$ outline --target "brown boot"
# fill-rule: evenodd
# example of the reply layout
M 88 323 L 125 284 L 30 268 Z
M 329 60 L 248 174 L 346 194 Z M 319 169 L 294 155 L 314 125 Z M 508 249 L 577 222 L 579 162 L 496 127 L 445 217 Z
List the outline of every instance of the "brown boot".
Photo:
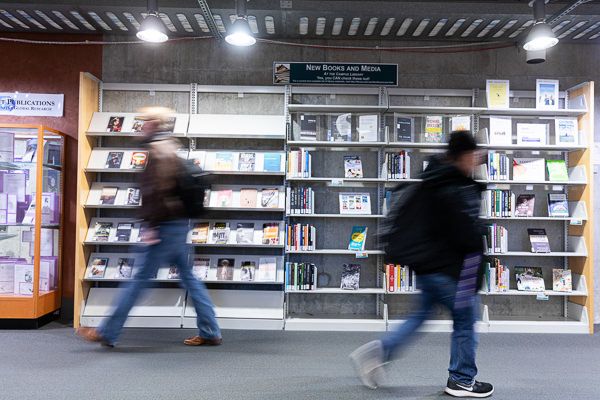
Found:
M 196 337 L 185 339 L 183 344 L 191 346 L 210 345 L 220 345 L 222 341 L 222 338 L 208 339 L 203 338 L 199 336 L 194 336 Z
M 96 328 L 88 327 L 81 327 L 76 329 L 75 334 L 79 337 L 85 340 L 92 342 L 98 342 L 107 347 L 114 347 L 114 345 L 104 340 L 100 335 Z

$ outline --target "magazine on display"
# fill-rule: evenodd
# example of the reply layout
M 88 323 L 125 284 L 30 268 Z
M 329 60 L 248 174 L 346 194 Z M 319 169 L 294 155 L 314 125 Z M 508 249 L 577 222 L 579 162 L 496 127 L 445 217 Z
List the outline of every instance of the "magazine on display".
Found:
M 116 152 L 109 152 L 108 155 L 106 163 L 106 168 L 115 169 L 119 169 L 121 166 L 122 159 L 124 154 L 124 152 L 120 151 Z
M 531 245 L 531 253 L 549 253 L 551 252 L 547 235 L 545 229 L 541 228 L 528 228 L 527 230 L 529 238 Z
M 108 123 L 107 127 L 106 132 L 120 132 L 122 131 L 122 127 L 125 117 L 123 116 L 111 116 Z
M 249 208 L 256 208 L 257 204 L 257 198 L 258 190 L 255 188 L 242 188 L 240 191 L 240 207 Z
M 146 119 L 147 118 L 143 117 L 136 116 L 135 118 L 134 116 L 134 121 L 132 127 L 132 132 L 141 133 L 143 129 L 143 127 L 146 121 Z
M 256 157 L 255 153 L 244 152 L 240 152 L 239 154 L 238 169 L 239 171 L 250 172 L 255 170 Z
M 564 160 L 546 160 L 546 163 L 548 172 L 548 176 L 550 181 L 568 181 L 569 179 L 567 168 Z
M 131 279 L 132 277 L 133 268 L 135 260 L 134 258 L 119 258 L 117 262 L 117 266 L 114 277 L 116 279 Z
M 219 258 L 217 264 L 217 280 L 230 281 L 234 280 L 233 279 L 234 267 L 235 263 L 235 259 L 231 258 Z
M 118 190 L 118 187 L 110 187 L 106 186 L 102 188 L 100 198 L 100 204 L 111 205 L 115 204 L 115 201 Z
M 328 141 L 341 142 L 347 142 L 351 141 L 351 129 L 352 131 L 351 114 L 346 112 L 345 114 L 335 115 L 330 115 L 330 128 L 328 132 Z
M 281 172 L 281 153 L 263 153 L 263 171 L 268 172 Z
M 517 123 L 517 145 L 547 145 L 547 132 L 548 126 L 547 124 L 527 123 Z
M 340 214 L 366 214 L 371 215 L 370 193 L 340 193 L 339 198 Z
M 551 217 L 569 217 L 568 201 L 567 200 L 566 194 L 562 193 L 548 193 L 548 215 Z
M 451 131 L 470 131 L 471 129 L 471 117 L 469 116 L 453 116 L 455 117 L 451 117 Z
M 517 289 L 520 291 L 530 291 L 541 292 L 545 291 L 545 285 L 543 277 L 542 268 L 540 267 L 523 267 L 515 266 L 514 269 L 517 285 Z
M 118 223 L 117 228 L 116 235 L 117 241 L 121 242 L 125 241 L 126 242 L 130 241 L 133 227 L 133 223 Z
M 141 198 L 140 189 L 138 188 L 127 188 L 127 205 L 135 205 L 137 206 L 141 205 Z
M 555 144 L 563 146 L 577 146 L 579 143 L 578 136 L 579 138 L 578 129 L 578 122 L 577 118 L 555 118 Z
M 279 245 L 279 223 L 275 222 L 273 223 L 267 223 L 263 224 L 263 235 L 262 244 L 271 245 Z
M 215 222 L 213 227 L 212 234 L 212 242 L 215 244 L 227 244 L 229 240 L 230 228 L 228 222 Z
M 541 182 L 545 181 L 545 158 L 513 158 L 513 181 L 520 181 Z
M 193 262 L 192 273 L 195 278 L 199 280 L 204 281 L 208 280 L 208 276 L 210 269 L 210 258 L 202 257 L 196 257 Z
M 232 190 L 219 190 L 217 193 L 217 198 L 218 202 L 217 206 L 220 207 L 231 207 L 232 194 Z
M 300 139 L 302 140 L 317 141 L 317 116 L 313 115 L 308 115 L 302 114 L 304 115 L 300 115 Z
M 147 160 L 147 156 L 148 156 L 147 152 L 133 152 L 130 164 L 130 168 L 135 169 L 144 169 L 146 166 Z
M 113 223 L 111 222 L 96 222 L 94 229 L 93 241 L 108 241 L 110 233 Z
M 275 188 L 276 189 L 263 189 L 261 193 L 261 207 L 266 208 L 279 208 L 279 189 Z
M 552 269 L 553 279 L 553 291 L 560 292 L 572 292 L 572 277 L 571 270 L 567 269 Z
M 344 156 L 344 172 L 345 170 L 344 178 L 363 178 L 362 162 L 360 156 Z
M 255 276 L 256 262 L 254 261 L 242 261 L 242 263 L 240 273 L 240 280 L 243 281 L 253 281 L 255 280 Z
M 368 228 L 365 226 L 354 226 L 351 233 L 351 239 L 348 248 L 349 250 L 360 251 L 364 251 Z
M 92 260 L 90 272 L 88 276 L 88 278 L 104 278 L 106 268 L 108 264 L 108 258 L 95 258 Z
M 217 152 L 215 157 L 215 161 L 212 169 L 216 171 L 229 171 L 233 170 L 233 152 Z
M 254 223 L 238 223 L 236 233 L 236 242 L 239 244 L 250 244 L 254 243 Z
M 177 266 L 173 264 L 170 264 L 169 266 L 169 270 L 167 275 L 167 279 L 178 279 L 180 278 L 179 271 Z
M 510 117 L 490 116 L 489 143 L 491 145 L 512 145 L 512 118 Z
M 360 264 L 344 264 L 342 273 L 341 282 L 341 289 L 348 290 L 359 290 L 360 272 L 361 267 Z
M 191 234 L 191 243 L 205 244 L 208 240 L 209 226 L 209 222 L 202 222 L 198 223 L 195 223 Z
M 276 281 L 277 270 L 276 269 L 276 258 L 272 257 L 265 257 L 259 259 L 259 264 L 257 280 L 260 281 Z

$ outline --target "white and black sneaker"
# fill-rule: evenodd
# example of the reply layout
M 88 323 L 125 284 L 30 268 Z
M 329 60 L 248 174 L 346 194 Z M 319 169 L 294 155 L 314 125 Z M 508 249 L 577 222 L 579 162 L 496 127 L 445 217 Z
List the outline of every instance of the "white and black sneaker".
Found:
M 489 383 L 475 381 L 470 385 L 464 384 L 455 380 L 449 376 L 445 390 L 446 393 L 452 396 L 457 397 L 461 397 L 484 398 L 490 396 L 494 390 L 493 386 Z
M 370 389 L 376 389 L 381 381 L 383 377 L 384 354 L 382 342 L 378 340 L 372 341 L 360 347 L 350 354 L 350 358 L 354 365 L 357 374 L 363 384 Z

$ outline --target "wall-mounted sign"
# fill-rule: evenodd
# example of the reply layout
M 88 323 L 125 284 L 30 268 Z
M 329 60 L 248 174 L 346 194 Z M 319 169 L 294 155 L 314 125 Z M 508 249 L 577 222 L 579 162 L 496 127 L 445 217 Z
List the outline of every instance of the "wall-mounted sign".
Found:
M 398 64 L 392 64 L 348 63 L 314 63 L 292 62 L 274 62 L 274 84 L 295 84 L 334 85 L 361 85 L 394 86 L 398 86 Z
M 63 117 L 64 94 L 46 94 L 24 93 L 4 93 L 0 92 L 0 115 L 29 116 L 44 116 Z

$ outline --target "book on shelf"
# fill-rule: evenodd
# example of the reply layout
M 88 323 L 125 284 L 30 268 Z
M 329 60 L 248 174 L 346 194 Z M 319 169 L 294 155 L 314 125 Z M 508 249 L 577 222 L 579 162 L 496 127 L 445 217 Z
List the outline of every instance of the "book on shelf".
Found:
M 425 143 L 442 143 L 443 121 L 443 116 L 426 116 L 425 127 Z
M 134 119 L 131 130 L 132 132 L 141 133 L 143 129 L 143 127 L 146 121 L 146 119 L 145 117 L 135 116 Z
M 260 257 L 259 260 L 259 265 L 257 279 L 259 281 L 276 281 L 277 275 L 276 266 L 277 262 L 275 257 Z
M 195 223 L 191 235 L 191 243 L 196 244 L 204 244 L 208 242 L 209 224 L 208 222 L 198 222 L 200 223 Z
M 577 118 L 555 118 L 555 144 L 563 146 L 575 146 L 579 145 L 578 122 Z
M 490 261 L 484 263 L 484 291 L 491 293 L 505 293 L 509 291 L 510 287 L 510 269 L 502 264 L 500 264 L 500 259 L 494 258 Z
M 210 206 L 211 192 L 212 192 L 210 188 L 205 188 L 204 191 L 204 198 L 203 205 L 204 207 L 208 207 Z
M 34 273 L 34 265 L 24 262 L 17 262 L 14 264 L 13 287 L 14 287 L 13 294 L 19 296 L 33 296 L 34 288 L 33 289 Z
M 289 224 L 286 228 L 287 235 L 286 248 L 289 251 L 315 251 L 316 235 L 316 228 L 311 224 Z
M 215 222 L 213 226 L 212 233 L 212 242 L 215 244 L 227 244 L 229 240 L 229 236 L 230 232 L 229 222 Z
M 289 178 L 307 178 L 312 176 L 311 172 L 311 163 L 312 157 L 308 151 L 301 149 L 302 150 L 288 152 L 287 167 L 287 174 Z
M 266 188 L 261 190 L 261 207 L 266 208 L 279 208 L 279 189 L 275 188 L 271 189 Z
M 489 254 L 506 253 L 508 250 L 508 233 L 505 227 L 496 224 L 492 224 L 487 227 L 488 232 L 486 236 L 487 240 L 487 250 Z
M 568 201 L 567 200 L 566 194 L 562 193 L 548 193 L 548 215 L 551 217 L 569 217 Z
M 115 202 L 116 196 L 118 191 L 118 187 L 114 187 L 104 186 L 101 191 L 100 200 L 100 204 L 107 205 L 113 205 Z
M 232 197 L 232 195 L 233 191 L 229 189 L 230 190 L 219 190 L 217 193 L 217 206 L 220 207 L 231 207 Z
M 360 156 L 344 156 L 344 164 L 345 178 L 363 178 L 362 162 Z
M 514 203 L 514 194 L 509 190 L 484 190 L 485 210 L 486 210 L 485 215 L 488 217 L 498 218 L 499 217 L 511 217 Z
M 394 115 L 395 125 L 395 138 L 397 142 L 414 142 L 414 118 L 409 116 L 396 114 Z
M 486 80 L 486 91 L 487 107 L 495 109 L 504 109 L 509 108 L 509 93 L 510 85 L 509 80 Z
M 130 241 L 133 227 L 133 223 L 119 223 L 117 226 L 116 234 L 116 238 L 118 242 L 126 242 Z
M 233 170 L 233 152 L 216 152 L 214 164 L 212 169 L 216 171 L 229 171 Z
M 27 209 L 23 218 L 21 222 L 21 224 L 28 225 L 33 225 L 35 222 L 35 206 L 36 208 L 35 202 L 35 198 L 31 200 L 31 201 L 27 207 Z
M 551 252 L 547 235 L 545 229 L 541 228 L 528 228 L 527 230 L 531 246 L 531 252 L 536 253 L 549 253 Z
M 541 267 L 527 267 L 515 266 L 514 269 L 517 286 L 518 291 L 528 291 L 541 292 L 545 291 L 545 286 L 542 269 Z
M 254 243 L 254 223 L 250 222 L 251 223 L 237 223 L 236 236 L 236 242 L 239 244 L 250 244 Z
M 240 274 L 240 280 L 243 281 L 254 281 L 255 279 L 256 262 L 254 261 L 242 261 L 241 265 Z
M 107 132 L 121 132 L 122 130 L 123 123 L 125 118 L 124 116 L 110 116 L 106 131 Z
M 239 155 L 238 166 L 238 170 L 244 172 L 251 172 L 255 170 L 256 158 L 256 154 L 253 152 L 240 152 Z
M 131 279 L 132 277 L 133 268 L 135 260 L 134 258 L 118 258 L 117 265 L 115 272 L 114 279 Z
M 122 159 L 124 154 L 124 152 L 120 151 L 114 151 L 108 153 L 106 164 L 106 168 L 113 169 L 119 169 L 121 166 Z
M 559 96 L 559 80 L 536 79 L 536 109 L 554 110 L 558 110 Z
M 61 144 L 48 142 L 50 143 L 44 142 L 44 162 L 51 165 L 61 165 Z
M 170 134 L 173 133 L 176 122 L 176 117 L 168 117 L 165 122 L 163 126 L 164 133 L 165 132 Z
M 358 118 L 358 127 L 357 129 L 359 138 L 359 142 L 378 142 L 378 115 L 360 115 Z
M 141 195 L 140 188 L 129 187 L 131 188 L 127 188 L 127 205 L 133 205 L 137 206 L 141 205 Z
M 519 194 L 516 201 L 515 213 L 515 217 L 533 217 L 534 214 L 535 196 L 534 194 Z
M 496 181 L 509 180 L 509 171 L 510 159 L 508 155 L 503 153 L 497 153 L 494 151 L 490 151 L 488 154 L 488 180 Z
M 572 292 L 572 277 L 571 270 L 567 269 L 552 269 L 553 283 L 553 291 L 558 292 Z
M 343 113 L 345 114 L 333 115 L 330 116 L 330 128 L 328 131 L 328 141 L 339 142 L 347 142 L 351 141 L 351 129 L 352 131 L 351 114 L 349 113 Z
M 402 151 L 398 152 L 387 152 L 385 157 L 386 173 L 387 179 L 409 179 L 411 175 L 410 170 L 410 153 L 406 151 Z
M 263 153 L 263 172 L 281 172 L 281 153 Z
M 371 215 L 370 193 L 346 193 L 342 192 L 344 193 L 339 193 L 339 209 L 340 214 L 362 214 Z
M 148 154 L 147 152 L 135 151 L 137 152 L 133 152 L 132 157 L 130 163 L 130 168 L 135 169 L 144 169 L 146 166 Z
M 286 190 L 287 195 L 286 198 L 286 212 L 290 214 L 314 214 L 314 193 L 311 187 L 294 187 L 296 188 L 287 187 Z
M 548 173 L 548 177 L 550 181 L 568 181 L 569 179 L 567 168 L 564 160 L 546 160 L 546 162 Z
M 350 241 L 348 247 L 349 250 L 359 251 L 363 251 L 365 246 L 367 234 L 368 227 L 364 226 L 354 226 L 352 229 Z
M 489 121 L 489 145 L 499 145 L 503 146 L 508 145 L 512 145 L 512 118 L 510 117 L 490 116 Z
M 410 267 L 406 266 L 391 264 L 386 264 L 385 269 L 386 291 L 390 293 L 399 292 L 411 292 L 416 290 L 416 275 L 415 271 L 410 269 Z
M 529 123 L 517 123 L 517 145 L 547 145 L 547 130 L 548 126 L 547 124 Z
M 308 263 L 286 262 L 286 270 L 285 283 L 286 291 L 311 290 L 317 289 L 317 275 L 318 271 L 316 265 L 312 263 Z
M 471 129 L 471 117 L 469 116 L 455 116 L 450 118 L 451 126 L 451 131 L 470 131 Z
M 226 281 L 233 281 L 234 268 L 235 264 L 235 259 L 231 258 L 219 258 L 217 264 L 217 280 Z
M 300 139 L 302 140 L 317 141 L 317 115 L 311 115 L 301 114 L 300 117 Z
M 193 261 L 192 272 L 193 276 L 198 280 L 204 281 L 208 280 L 208 276 L 210 269 L 210 258 L 204 257 L 195 257 Z
M 519 158 L 515 157 L 513 160 L 513 180 L 516 181 L 537 182 L 541 182 L 545 181 L 545 158 Z
M 360 274 L 361 264 L 343 264 L 343 268 L 342 272 L 340 288 L 344 290 L 358 290 L 359 288 Z
M 177 266 L 173 264 L 170 264 L 167 276 L 167 279 L 178 279 L 180 278 L 180 274 Z
M 99 278 L 97 279 L 104 278 L 104 277 L 107 265 L 108 265 L 108 258 L 103 258 L 97 257 L 92 260 L 90 272 L 88 276 L 88 278 Z
M 96 222 L 94 229 L 93 239 L 91 240 L 96 241 L 108 241 L 111 229 L 113 224 L 112 222 Z
M 263 223 L 263 235 L 262 244 L 273 245 L 279 245 L 279 223 L 274 222 L 272 223 Z
M 242 188 L 240 191 L 240 207 L 245 208 L 256 208 L 257 204 L 257 197 L 258 189 L 254 188 Z

